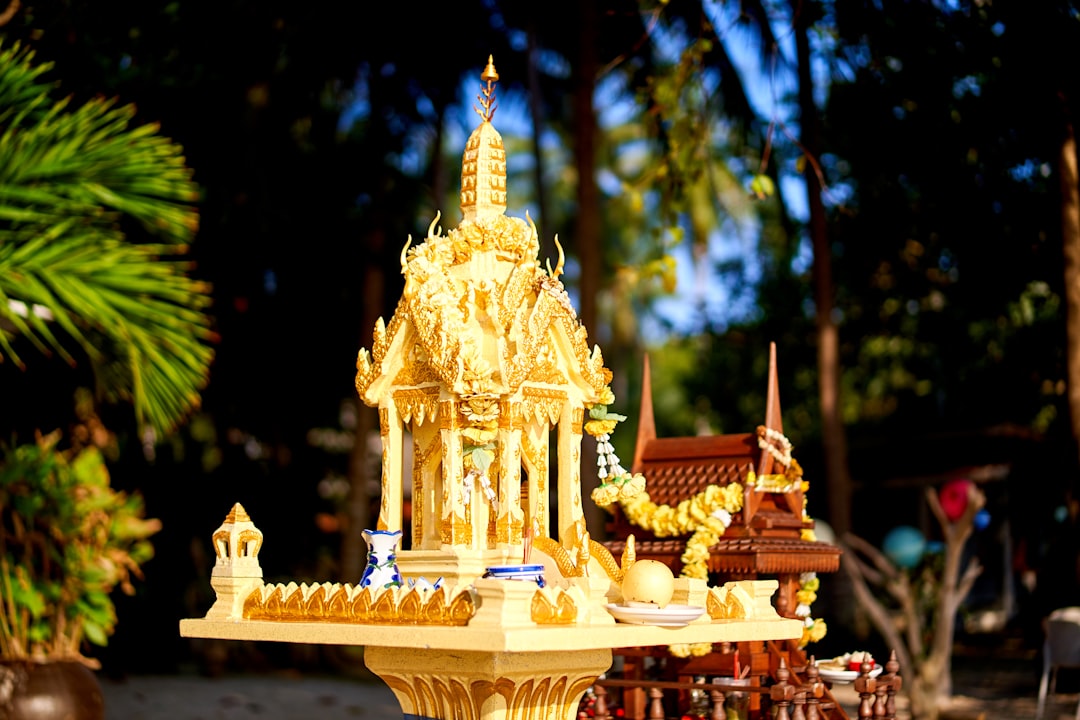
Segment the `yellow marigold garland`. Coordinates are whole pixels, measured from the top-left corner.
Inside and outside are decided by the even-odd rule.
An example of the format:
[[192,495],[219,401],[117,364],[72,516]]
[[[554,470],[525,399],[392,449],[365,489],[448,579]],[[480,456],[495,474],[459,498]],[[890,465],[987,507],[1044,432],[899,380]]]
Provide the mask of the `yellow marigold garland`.
[[698,657],[706,655],[712,652],[713,647],[712,643],[684,643],[680,644],[673,644],[668,647],[670,654],[676,657],[685,658],[692,656]]
[[683,564],[682,577],[707,579],[707,562],[709,548],[717,542],[731,522],[732,514],[742,509],[743,497],[743,486],[738,483],[731,483],[725,486],[710,485],[701,492],[673,507],[654,503],[644,490],[634,497],[618,500],[629,521],[659,537],[673,537],[690,534],[682,559]]
[[800,589],[796,593],[797,606],[795,614],[804,619],[804,626],[799,645],[801,649],[809,643],[819,641],[826,635],[827,627],[823,620],[811,617],[811,605],[816,600],[820,582],[815,572],[805,572],[800,577]]

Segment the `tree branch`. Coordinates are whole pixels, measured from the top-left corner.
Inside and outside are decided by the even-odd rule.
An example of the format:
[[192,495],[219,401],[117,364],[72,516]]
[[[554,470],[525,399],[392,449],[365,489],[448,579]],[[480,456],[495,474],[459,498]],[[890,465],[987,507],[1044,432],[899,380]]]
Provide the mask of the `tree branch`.
[[885,606],[873,595],[860,568],[861,564],[853,554],[846,552],[841,555],[842,565],[852,582],[852,586],[858,603],[868,614],[873,624],[891,648],[896,651],[902,667],[909,668],[913,667],[910,654]]
[[975,580],[981,575],[983,568],[977,558],[973,558],[966,567],[961,577],[957,583],[954,598],[954,606],[952,609],[954,613],[966,598],[970,592]]
[[874,565],[881,574],[892,580],[898,578],[899,572],[896,568],[881,551],[863,539],[849,532],[844,534],[842,538],[843,542],[852,548],[857,550],[872,561]]
[[12,20],[15,14],[19,9],[21,4],[20,0],[9,0],[8,6],[0,15],[0,28]]

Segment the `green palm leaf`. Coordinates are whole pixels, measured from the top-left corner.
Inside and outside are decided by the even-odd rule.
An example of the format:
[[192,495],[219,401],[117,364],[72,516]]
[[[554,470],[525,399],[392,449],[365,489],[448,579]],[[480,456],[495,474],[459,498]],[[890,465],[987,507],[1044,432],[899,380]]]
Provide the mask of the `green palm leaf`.
[[[149,424],[159,435],[168,432],[197,406],[213,355],[209,286],[188,276],[193,265],[183,257],[198,228],[197,189],[179,146],[158,134],[157,125],[132,126],[135,108],[99,98],[73,108],[69,100],[52,98],[53,86],[40,80],[48,65],[34,65],[32,50],[17,45],[0,49],[0,357],[24,364],[13,343],[20,336],[44,353],[56,353],[75,363],[71,343],[78,345],[94,367],[99,392],[108,399],[132,402],[140,424]],[[118,228],[123,217],[134,219],[159,243],[134,242]]]

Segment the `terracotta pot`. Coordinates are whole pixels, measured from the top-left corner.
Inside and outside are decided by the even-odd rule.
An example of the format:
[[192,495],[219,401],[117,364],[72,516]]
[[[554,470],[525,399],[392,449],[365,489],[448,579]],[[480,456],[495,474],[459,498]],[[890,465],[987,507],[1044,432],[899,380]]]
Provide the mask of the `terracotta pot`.
[[93,672],[79,662],[52,662],[40,663],[21,661],[0,661],[0,718],[11,720],[104,720],[104,701],[100,686]]

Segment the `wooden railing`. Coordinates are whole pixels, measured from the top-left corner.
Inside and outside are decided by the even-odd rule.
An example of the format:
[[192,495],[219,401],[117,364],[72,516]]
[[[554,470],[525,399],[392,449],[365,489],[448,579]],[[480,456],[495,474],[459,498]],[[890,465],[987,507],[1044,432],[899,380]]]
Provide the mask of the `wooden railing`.
[[[612,714],[618,699],[631,690],[641,690],[647,698],[643,713],[637,717],[625,716],[627,720],[682,720],[690,711],[684,699],[696,690],[708,699],[708,712],[696,714],[704,720],[727,720],[734,717],[749,720],[769,718],[776,720],[847,720],[847,715],[832,695],[827,684],[821,681],[816,666],[809,663],[803,667],[789,668],[785,657],[781,654],[773,683],[766,685],[733,684],[730,678],[715,678],[710,682],[686,682],[604,677],[597,680],[591,690],[591,705],[583,704],[579,719],[617,720],[619,714]],[[878,677],[870,677],[872,666],[865,662],[853,684],[859,699],[856,717],[860,720],[896,720],[896,695],[902,685],[898,664],[894,652]],[[759,702],[752,703],[740,702],[751,695],[759,695]]]

